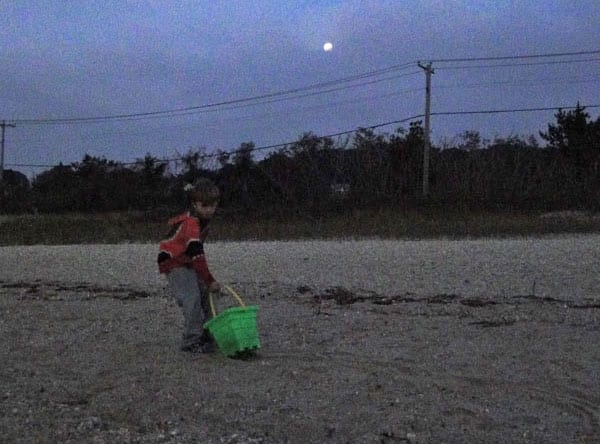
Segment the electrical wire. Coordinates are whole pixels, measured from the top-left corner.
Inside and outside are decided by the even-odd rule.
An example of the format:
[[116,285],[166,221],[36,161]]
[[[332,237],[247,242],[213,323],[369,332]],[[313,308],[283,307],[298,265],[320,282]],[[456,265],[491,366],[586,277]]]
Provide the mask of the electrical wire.
[[600,81],[600,78],[590,79],[575,79],[564,78],[560,79],[543,79],[523,81],[500,81],[480,83],[453,85],[448,84],[436,85],[436,90],[443,89],[462,89],[486,87],[499,86],[545,86],[549,84],[562,84],[568,82],[569,85],[583,83],[595,83]]
[[557,64],[577,63],[582,62],[591,62],[600,61],[600,58],[589,58],[587,59],[567,60],[538,62],[516,63],[495,64],[485,65],[471,65],[449,66],[443,66],[434,68],[438,71],[443,70],[475,69],[490,68],[512,67],[529,66],[552,65]]
[[[182,115],[186,113],[233,105],[240,105],[304,92],[357,81],[395,71],[407,69],[419,64],[419,62],[409,62],[329,81],[317,83],[297,88],[249,97],[212,103],[196,106],[157,111],[86,117],[60,118],[28,119],[14,119],[10,121],[20,125],[60,124],[73,123],[93,123],[117,120],[122,120],[155,116],[168,116],[172,117]],[[569,57],[587,55],[595,55],[600,54],[600,50],[522,55],[495,57],[476,57],[464,58],[430,59],[429,63],[471,62],[478,61],[492,61],[543,58]],[[351,86],[335,88],[332,91],[358,86],[353,84]],[[568,60],[561,63],[574,63],[578,60]],[[331,91],[326,90],[314,94],[323,94]],[[288,100],[292,98],[289,97],[281,100]],[[458,69],[456,66],[448,69]],[[435,69],[444,69],[442,66]],[[362,84],[369,84],[368,81]]]
[[[81,117],[57,119],[17,119],[10,121],[22,125],[31,125],[77,123],[91,123],[128,120],[156,117],[176,117],[205,112],[222,111],[319,95],[350,88],[354,88],[416,74],[420,71],[399,74],[389,77],[364,81],[381,75],[414,67],[418,62],[408,62],[329,81],[312,84],[297,88],[249,97],[190,107],[159,111],[90,117]],[[492,57],[482,57],[431,59],[429,63],[468,63],[486,61],[498,61],[599,55],[600,50],[586,51]],[[435,69],[499,68],[504,67],[561,64],[600,61],[599,57],[585,59],[557,60],[552,61],[520,63],[509,63],[485,65],[440,66]],[[519,112],[534,112],[576,108],[571,106],[555,107],[515,109],[503,109],[472,111],[460,111],[432,112],[431,116],[438,116]],[[365,127],[371,129],[397,124],[424,117],[421,114],[404,119],[391,121]],[[23,164],[6,164],[15,167],[51,168],[59,165]],[[254,148],[252,151],[261,151],[290,145],[295,142],[284,143]],[[211,154],[207,154],[202,157],[212,157],[225,154],[234,154],[239,151],[235,150]],[[350,134],[359,130],[355,129],[321,137],[333,137]],[[144,161],[127,162],[116,162],[122,165],[138,164]],[[439,86],[448,88],[453,87],[469,87],[485,85],[464,85],[460,86]],[[179,161],[183,158],[157,160],[166,162]],[[596,108],[600,105],[588,105],[583,108]],[[496,85],[504,82],[495,82]]]
[[[393,71],[415,67],[411,62],[394,66],[335,80],[313,84],[303,87],[278,92],[259,95],[250,97],[195,106],[168,110],[100,116],[91,117],[30,119],[14,119],[10,121],[20,125],[31,125],[77,123],[94,123],[115,120],[129,120],[139,118],[180,116],[216,108],[223,109],[233,109],[237,107],[222,108],[228,106],[246,104],[246,106],[253,106],[264,103],[266,99],[294,94],[335,85],[347,83],[376,76]],[[417,74],[419,70],[409,73],[400,75],[342,87],[335,88],[308,94],[298,97],[307,97],[313,95],[322,94],[349,88],[353,88],[401,77]],[[273,101],[287,100],[297,98],[293,96]],[[255,101],[259,103],[247,104]]]
[[[504,109],[461,111],[451,111],[433,112],[429,114],[432,116],[469,115],[526,112],[536,112],[575,109],[577,106],[556,106],[554,107],[522,108]],[[403,123],[424,117],[424,114],[420,114],[401,119],[384,122],[372,125],[359,127],[355,129],[334,133],[317,137],[321,139],[331,138],[354,133],[366,129],[375,129],[395,124]],[[292,145],[298,141],[287,142],[263,146],[255,147],[249,150],[245,149],[239,149],[199,155],[200,160],[226,155],[231,155],[236,154],[242,151],[251,152],[255,152],[278,148],[282,148]],[[61,164],[50,165],[44,164],[22,164],[10,163],[6,166],[38,168],[51,168],[60,166]],[[184,160],[184,156],[183,157],[170,158],[154,159],[158,162],[163,163],[176,162]],[[129,162],[113,162],[117,165],[132,165],[145,163],[143,159]],[[600,104],[595,105],[577,105],[581,108],[600,108]]]
[[[435,116],[458,115],[490,114],[508,113],[525,112],[554,111],[558,109],[561,110],[574,109],[577,107],[571,106],[558,106],[556,107],[546,107],[532,108],[510,109],[481,110],[475,111],[458,111],[436,112],[431,112],[430,115]],[[581,108],[599,108],[600,105],[580,105]]]
[[[282,97],[265,100],[259,102],[231,105],[218,108],[209,108],[197,109],[186,111],[179,111],[168,114],[134,115],[117,119],[109,119],[107,120],[132,121],[162,118],[169,118],[203,114],[213,113],[240,109],[262,105],[297,99],[301,99],[347,89],[363,87],[364,86],[413,75],[421,73],[418,71],[411,72],[369,81],[354,85],[332,88],[321,91],[307,93],[290,97]],[[69,124],[94,123],[104,123],[107,121],[100,117],[98,120],[87,120],[83,121],[79,120],[57,121],[58,120],[30,121],[15,121],[21,125],[46,125]],[[322,106],[328,106],[327,104]]]
[[[278,111],[256,114],[251,114],[229,118],[219,119],[219,124],[226,122],[239,122],[247,120],[294,114],[295,113],[317,109],[321,109],[348,104],[352,104],[384,98],[392,97],[414,92],[423,91],[424,87],[404,89],[385,94],[381,94],[373,96],[328,102],[310,106],[296,107],[289,109],[284,112]],[[464,84],[439,84],[435,86],[436,91],[443,89],[460,89],[481,88],[497,86],[534,86],[538,85],[545,86],[549,84],[559,84],[567,82],[570,84],[583,83],[594,83],[600,81],[600,79],[547,78],[527,81],[500,81],[480,83]],[[149,130],[137,131],[139,132],[125,131],[117,131],[94,133],[94,137],[105,136],[147,134]],[[246,104],[223,109],[239,109],[255,105],[251,104]],[[179,126],[170,126],[168,130],[179,129],[189,129],[189,126]],[[381,79],[385,80],[409,75],[413,73]],[[153,128],[153,130],[163,132],[165,127]],[[204,113],[213,113],[221,110],[205,110]],[[283,99],[274,99],[264,103],[271,103],[279,101]],[[33,139],[20,139],[21,142],[31,142]],[[310,93],[304,96],[314,95],[316,93]],[[197,113],[181,114],[182,115],[191,115]],[[376,80],[367,83],[374,83],[380,80]],[[204,127],[212,125],[204,124]]]
[[567,52],[559,53],[530,54],[509,56],[485,57],[452,58],[442,59],[431,59],[427,62],[434,63],[464,62],[484,61],[509,60],[544,58],[568,57],[586,55],[596,55],[600,54],[600,50],[592,50],[588,51]]

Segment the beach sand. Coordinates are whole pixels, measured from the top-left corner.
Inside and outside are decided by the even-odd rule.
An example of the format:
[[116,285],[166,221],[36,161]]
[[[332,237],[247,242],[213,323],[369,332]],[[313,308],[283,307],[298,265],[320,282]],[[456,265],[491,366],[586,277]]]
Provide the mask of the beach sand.
[[[211,268],[217,279],[235,287],[248,304],[259,305],[258,326],[262,347],[253,359],[229,359],[218,354],[192,355],[178,351],[182,320],[178,306],[166,297],[155,265],[156,245],[142,244],[5,247],[0,249],[0,434],[4,442],[316,443],[475,442],[600,443],[600,235],[513,239],[396,241],[366,240],[208,243],[206,248]],[[232,302],[225,295],[218,301],[221,308]]]

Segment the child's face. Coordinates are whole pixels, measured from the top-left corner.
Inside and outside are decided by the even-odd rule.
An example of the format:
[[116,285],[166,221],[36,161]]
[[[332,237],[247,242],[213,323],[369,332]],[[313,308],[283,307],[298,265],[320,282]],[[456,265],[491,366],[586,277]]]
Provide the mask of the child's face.
[[217,202],[209,203],[205,203],[201,201],[194,201],[192,204],[195,211],[200,217],[204,219],[208,219],[212,218],[214,214],[218,204]]

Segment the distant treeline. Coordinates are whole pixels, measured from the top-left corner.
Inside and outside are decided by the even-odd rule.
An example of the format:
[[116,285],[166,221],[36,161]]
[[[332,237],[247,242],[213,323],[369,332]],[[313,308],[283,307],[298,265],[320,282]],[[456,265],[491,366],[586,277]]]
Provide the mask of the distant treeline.
[[283,216],[298,214],[322,215],[346,210],[385,207],[417,208],[423,205],[477,210],[540,211],[575,209],[596,211],[600,209],[600,118],[593,121],[583,107],[577,106],[573,111],[557,110],[556,121],[540,134],[546,145],[540,147],[534,138],[510,137],[486,142],[476,131],[466,131],[454,142],[432,147],[430,155],[430,189],[426,199],[422,195],[424,132],[420,121],[411,123],[408,130],[400,128],[392,134],[375,134],[372,130],[362,129],[343,142],[306,133],[296,142],[271,152],[257,161],[254,143],[243,143],[236,152],[207,155],[201,150],[187,152],[176,165],[148,155],[137,163],[128,165],[87,155],[80,162],[57,166],[36,176],[31,183],[22,174],[9,170],[5,172],[0,196],[2,213],[40,212],[45,213],[126,211],[176,211],[184,206],[182,187],[199,175],[213,178],[223,192],[221,207],[225,213]]

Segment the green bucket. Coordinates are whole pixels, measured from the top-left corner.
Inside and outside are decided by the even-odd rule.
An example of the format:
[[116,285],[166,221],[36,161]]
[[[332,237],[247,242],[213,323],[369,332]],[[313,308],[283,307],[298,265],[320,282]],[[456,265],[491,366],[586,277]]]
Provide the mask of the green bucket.
[[221,353],[226,356],[233,357],[249,353],[260,348],[260,344],[257,327],[256,316],[258,310],[258,306],[246,306],[242,300],[232,288],[228,286],[224,286],[232,295],[240,305],[239,307],[232,307],[224,310],[217,316],[211,294],[209,300],[213,317],[203,325],[212,335]]

